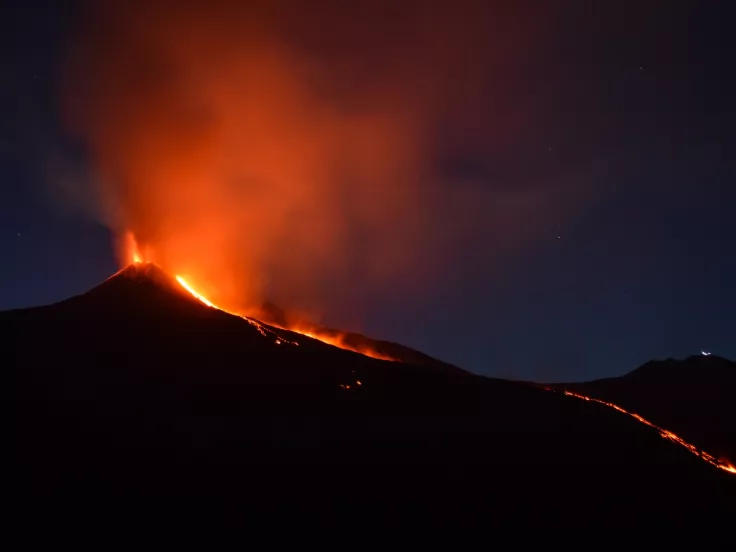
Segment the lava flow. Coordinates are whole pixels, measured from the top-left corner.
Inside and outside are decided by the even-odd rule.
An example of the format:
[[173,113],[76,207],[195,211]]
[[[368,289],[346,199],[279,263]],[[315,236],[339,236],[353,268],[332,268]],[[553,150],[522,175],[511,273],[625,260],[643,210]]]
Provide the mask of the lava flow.
[[174,278],[184,289],[194,297],[207,306],[241,318],[253,326],[265,337],[274,339],[276,344],[287,343],[297,346],[299,345],[297,342],[291,341],[278,334],[268,327],[248,317],[233,313],[221,308],[214,304],[201,294],[196,291],[182,276],[178,275]]
[[335,335],[329,332],[322,331],[317,327],[309,325],[299,325],[287,327],[282,327],[275,324],[271,324],[277,327],[303,335],[342,349],[349,350],[369,357],[387,361],[397,362],[398,360],[389,356],[384,355],[369,347],[357,347],[346,343],[341,335]]
[[[217,309],[245,320],[255,327],[264,337],[275,338],[276,344],[287,343],[297,345],[299,344],[289,340],[273,331],[269,326],[303,335],[336,347],[354,352],[377,359],[391,361],[398,360],[381,354],[368,347],[354,347],[344,342],[340,335],[335,335],[320,331],[318,327],[309,326],[289,327],[283,327],[276,324],[265,325],[251,318],[216,305],[199,292],[181,275],[176,275],[175,279],[187,292],[209,307]],[[123,260],[126,265],[137,264],[150,261],[150,254],[143,255],[133,233],[128,231],[124,236],[123,251]]]
[[[268,334],[273,333],[276,338],[276,344],[280,344],[284,342],[294,345],[298,345],[298,343],[288,340],[274,332],[266,326],[257,322],[250,318],[236,313],[228,311],[214,304],[201,294],[194,289],[182,276],[177,275],[176,280],[183,288],[200,301],[209,307],[214,308],[235,316],[242,318],[255,326],[264,337],[273,337]],[[300,334],[336,347],[354,352],[382,360],[395,361],[395,359],[380,354],[366,347],[356,348],[345,344],[339,337],[335,338],[313,331],[307,331],[295,328],[286,328],[278,326],[274,326],[276,328]]]
[[180,276],[176,276],[177,282],[192,295],[206,305],[212,308],[216,308],[220,310],[224,310],[217,307],[203,296],[194,290],[187,282],[184,278]]
[[661,437],[669,440],[683,447],[696,456],[697,456],[717,468],[732,474],[736,474],[736,467],[726,462],[720,460],[710,454],[687,442],[676,434],[657,425],[637,414],[626,410],[616,404],[565,390],[564,395],[573,397],[590,402],[594,402],[604,405],[629,416],[646,425],[654,429],[659,433]]

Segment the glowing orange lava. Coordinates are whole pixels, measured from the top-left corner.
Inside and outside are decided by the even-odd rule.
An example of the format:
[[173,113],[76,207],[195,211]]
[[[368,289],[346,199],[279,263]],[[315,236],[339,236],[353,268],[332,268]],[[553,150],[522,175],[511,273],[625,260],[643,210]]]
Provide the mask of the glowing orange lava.
[[[187,292],[208,307],[219,310],[243,319],[253,326],[266,338],[274,339],[275,344],[280,345],[284,343],[299,346],[297,342],[289,340],[283,335],[276,332],[273,328],[294,332],[323,342],[330,345],[382,360],[395,361],[397,359],[390,358],[368,348],[355,348],[343,342],[344,337],[321,332],[312,326],[287,328],[276,326],[270,327],[246,316],[231,312],[216,305],[194,289],[192,285],[181,275],[176,275],[175,279]],[[615,404],[565,390],[564,395],[591,402],[599,403],[631,417],[657,431],[661,437],[669,440],[683,447],[696,456],[719,469],[732,474],[736,474],[736,468],[727,462],[723,461],[691,444],[672,432],[654,424],[638,414],[630,412]],[[140,264],[144,261],[134,236],[130,231],[125,235],[124,248],[124,254],[128,264]],[[352,385],[340,383],[340,387],[347,390],[351,389]],[[363,385],[359,379],[353,383],[357,386]],[[555,391],[551,388],[544,387],[549,391]]]
[[567,396],[573,397],[590,402],[594,402],[604,405],[629,416],[646,425],[654,429],[659,433],[661,437],[669,440],[683,447],[693,454],[699,457],[710,464],[722,470],[732,474],[736,474],[736,467],[726,462],[720,460],[710,454],[687,442],[676,434],[653,423],[636,413],[630,412],[615,404],[576,393],[567,390],[563,392]]
[[322,331],[312,326],[291,326],[283,329],[298,333],[336,347],[354,352],[373,358],[381,360],[397,362],[398,360],[389,356],[384,355],[373,349],[367,346],[359,347],[355,347],[345,342],[345,337],[342,335],[334,335],[333,332]]
[[223,310],[216,306],[211,302],[192,288],[183,277],[177,275],[176,278],[180,285],[196,298],[209,307],[218,309]]
[[[385,361],[399,361],[396,359],[383,354],[364,344],[354,345],[346,342],[346,336],[334,331],[321,330],[318,326],[307,323],[301,323],[284,327],[270,322],[268,326],[240,312],[234,311],[215,304],[200,292],[195,289],[189,280],[180,275],[175,275],[177,282],[189,293],[207,306],[244,319],[254,326],[265,337],[271,337],[280,336],[276,339],[275,344],[288,343],[296,344],[283,336],[274,332],[273,328],[300,334],[333,346]],[[151,248],[144,245],[143,250],[139,245],[133,232],[129,231],[123,235],[121,257],[124,266],[152,262],[153,258]]]
[[[276,328],[300,334],[333,346],[382,360],[394,361],[396,360],[381,354],[366,347],[356,348],[345,344],[342,337],[320,332],[313,329],[305,330],[301,328],[273,326]],[[235,316],[241,317],[257,328],[264,337],[271,337],[268,333],[275,333],[264,325],[250,318],[234,312],[229,311],[214,304],[200,293],[196,291],[188,281],[181,276],[177,274],[176,279],[183,288],[196,298],[209,307],[214,308]],[[287,339],[282,336],[278,336],[274,342],[278,345],[284,342],[296,345],[298,344]]]
[[[181,275],[176,275],[175,279],[187,292],[207,306],[241,318],[256,328],[262,336],[273,339],[275,344],[280,345],[284,343],[299,346],[297,342],[289,340],[283,335],[276,332],[274,328],[294,332],[323,342],[330,345],[382,360],[395,361],[396,359],[390,358],[368,348],[354,348],[344,342],[342,336],[320,331],[312,326],[285,328],[277,326],[270,327],[246,316],[231,312],[216,305],[194,289],[192,285]],[[669,440],[683,447],[693,454],[719,469],[736,475],[736,467],[710,454],[687,442],[676,434],[653,423],[638,414],[630,412],[615,404],[565,390],[564,395],[587,401],[601,404],[627,415],[656,430],[661,437]],[[124,251],[128,264],[138,264],[144,261],[134,236],[130,231],[125,236]],[[351,384],[340,384],[341,389],[351,389]],[[361,386],[363,382],[356,380],[354,385]],[[546,387],[550,392],[555,390]]]

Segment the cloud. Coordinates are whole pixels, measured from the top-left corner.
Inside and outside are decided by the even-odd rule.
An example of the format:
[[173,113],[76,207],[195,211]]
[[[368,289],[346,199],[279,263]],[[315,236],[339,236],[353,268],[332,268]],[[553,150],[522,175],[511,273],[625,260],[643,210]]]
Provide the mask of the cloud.
[[[95,165],[99,214],[118,236],[130,230],[159,264],[194,281],[217,303],[242,312],[267,300],[317,316],[326,312],[345,322],[383,297],[395,301],[427,294],[448,282],[458,264],[499,271],[503,255],[527,243],[533,227],[560,205],[573,205],[562,189],[543,180],[519,183],[504,174],[493,175],[493,162],[509,155],[534,123],[534,106],[516,94],[515,64],[523,64],[539,42],[535,18],[483,2],[308,2],[272,1],[143,2],[135,0],[113,8],[90,3],[69,48],[63,90],[63,114],[67,130],[89,148]],[[470,157],[479,166],[469,171],[459,170],[457,160]]]

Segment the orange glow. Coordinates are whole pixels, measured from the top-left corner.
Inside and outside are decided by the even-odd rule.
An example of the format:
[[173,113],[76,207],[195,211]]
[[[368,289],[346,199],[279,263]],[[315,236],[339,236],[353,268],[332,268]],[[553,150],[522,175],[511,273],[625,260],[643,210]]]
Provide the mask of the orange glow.
[[[515,143],[523,118],[512,94],[499,105],[505,73],[492,77],[487,68],[504,66],[512,42],[522,47],[522,34],[488,32],[485,1],[457,0],[422,3],[422,10],[409,9],[400,1],[389,17],[379,3],[369,2],[355,13],[338,8],[320,9],[307,2],[241,2],[214,0],[188,2],[129,0],[124,10],[101,9],[99,2],[85,2],[63,65],[61,109],[64,127],[88,149],[95,173],[97,217],[117,234],[132,229],[138,240],[138,254],[126,253],[121,264],[153,262],[187,278],[207,299],[231,312],[249,313],[269,301],[318,321],[325,313],[341,327],[355,327],[372,302],[380,299],[400,310],[455,275],[454,261],[482,242],[487,267],[506,265],[489,259],[515,252],[544,216],[553,216],[547,198],[574,197],[539,181],[539,201],[527,182],[519,188],[475,185],[482,171],[435,171],[434,167],[456,166],[454,145],[447,165],[444,144],[471,142],[480,159],[493,158],[485,149]],[[478,63],[478,51],[498,56],[503,63]],[[312,332],[312,337],[347,349],[340,339]]]
[[143,262],[143,259],[140,253],[136,239],[132,232],[128,232],[125,234],[124,255],[128,264],[137,264]]
[[203,295],[195,290],[181,275],[176,275],[176,280],[184,289],[201,302],[207,306],[241,318],[246,321],[257,329],[261,335],[267,338],[274,338],[277,346],[284,342],[297,346],[300,344],[289,340],[279,335],[271,329],[255,320],[221,308],[214,304]]
[[[657,431],[661,437],[679,445],[698,457],[721,470],[736,475],[736,467],[725,461],[719,459],[694,445],[687,442],[673,432],[665,429],[651,422],[640,415],[629,411],[615,404],[569,391],[565,390],[564,395],[587,401],[601,404],[627,415]],[[269,326],[263,324],[253,319],[219,307],[193,288],[191,284],[181,275],[176,275],[175,279],[188,293],[207,306],[241,318],[256,328],[262,336],[273,340],[277,346],[285,343],[295,346],[300,346],[297,342],[289,340]],[[308,330],[303,327],[284,328],[277,326],[273,328],[289,331],[303,335],[343,349],[350,350],[371,357],[383,360],[396,361],[368,348],[354,348],[344,343],[344,336],[340,335],[336,337],[315,330],[310,326]],[[131,259],[131,263],[139,263],[143,262],[133,235],[130,231],[126,236],[126,251]],[[348,390],[353,387],[349,384],[340,384],[340,388]],[[354,383],[359,387],[363,385],[361,381],[356,379]],[[545,386],[544,390],[554,392],[553,388]]]
[[[362,347],[358,348],[347,345],[343,340],[343,336],[339,335],[335,338],[333,335],[317,331],[308,331],[295,327],[287,327],[273,326],[276,328],[300,334],[333,346],[382,360],[395,361],[397,360],[381,354],[367,347]],[[242,318],[257,328],[264,337],[272,337],[268,334],[274,334],[273,330],[251,318],[238,313],[227,310],[216,305],[201,293],[195,290],[189,282],[180,275],[176,275],[176,281],[190,294],[209,307],[214,308],[235,316]],[[284,343],[295,345],[299,344],[289,340],[279,335],[275,340],[275,344],[280,345]],[[356,385],[362,385],[359,381]]]
[[[294,332],[336,347],[376,359],[395,362],[399,360],[384,354],[366,345],[355,345],[348,343],[346,334],[324,329],[305,321],[297,321],[282,325],[269,321],[269,325],[279,329]],[[226,293],[214,294],[208,290],[202,291],[193,287],[189,280],[180,275],[176,275],[176,279],[181,286],[192,295],[206,305],[245,319],[255,326],[265,336],[265,326],[249,316],[253,309],[238,307],[224,308],[222,304],[230,305],[237,304],[238,293],[232,289]],[[149,246],[144,249],[144,254],[133,232],[127,231],[124,235],[121,257],[124,261],[124,265],[152,262],[152,250]],[[194,274],[209,273],[215,275],[214,279],[219,282],[223,280],[216,277],[217,272],[199,271],[194,267]],[[187,263],[170,263],[178,265],[188,264],[188,273],[192,273],[192,266]],[[217,295],[216,303],[208,298]],[[276,344],[289,341],[285,339],[280,339]]]
[[[271,329],[253,319],[234,312],[229,311],[216,305],[208,299],[202,294],[195,290],[189,282],[181,276],[177,274],[176,280],[184,289],[201,302],[209,307],[214,308],[235,316],[242,318],[258,329],[261,334],[265,337],[272,337],[268,334],[276,334]],[[275,326],[280,329],[300,334],[337,347],[382,360],[394,360],[394,359],[384,356],[367,348],[353,348],[343,343],[341,337],[335,338],[322,334],[301,331],[294,328],[283,328]],[[299,344],[289,340],[279,335],[275,340],[275,344],[279,345],[283,343],[288,343],[294,345]]]
[[206,298],[193,289],[189,283],[182,277],[177,275],[176,278],[180,285],[196,298],[209,307],[214,308],[221,310],[212,303]]
[[[230,312],[217,306],[200,293],[195,290],[182,276],[178,275],[175,278],[182,287],[193,296],[207,306],[241,318],[245,320],[258,329],[261,334],[265,337],[275,337],[274,344],[279,345],[286,343],[298,346],[298,343],[291,341],[276,333],[268,327],[251,318],[236,313]],[[394,361],[394,359],[384,356],[367,348],[356,349],[344,344],[340,335],[337,339],[312,333],[304,332],[291,328],[278,328],[306,336],[343,349],[349,350],[374,358],[385,360]],[[345,389],[350,389],[351,385],[340,385]],[[356,386],[362,386],[362,381],[356,381]]]
[[323,331],[316,327],[302,323],[296,325],[282,328],[317,340],[330,345],[357,353],[373,358],[387,361],[400,362],[399,360],[383,354],[367,346],[356,347],[346,343],[344,334],[339,334],[335,335],[331,332]]
[[[346,343],[344,335],[341,334],[335,335],[331,332],[321,331],[313,326],[299,325],[285,327],[273,324],[269,325],[279,329],[294,332],[342,349],[354,352],[377,359],[389,361],[398,361],[396,359],[383,355],[369,347],[354,347]],[[259,329],[263,336],[267,336],[266,326],[258,322],[254,319],[237,312],[223,308],[215,304],[211,301],[202,293],[198,291],[181,275],[177,275],[175,278],[180,285],[193,296],[209,307],[214,308],[235,316],[241,317]],[[285,342],[295,344],[282,336],[275,339],[275,344],[279,345]]]
[[[598,403],[614,409],[619,412],[625,414],[654,429],[659,433],[661,437],[669,440],[683,447],[693,454],[717,468],[732,474],[736,474],[736,467],[724,461],[718,459],[712,455],[687,442],[676,434],[653,423],[638,414],[630,412],[615,404],[576,393],[567,390],[563,392],[567,396],[573,397],[590,402]],[[545,389],[551,390],[549,387]]]

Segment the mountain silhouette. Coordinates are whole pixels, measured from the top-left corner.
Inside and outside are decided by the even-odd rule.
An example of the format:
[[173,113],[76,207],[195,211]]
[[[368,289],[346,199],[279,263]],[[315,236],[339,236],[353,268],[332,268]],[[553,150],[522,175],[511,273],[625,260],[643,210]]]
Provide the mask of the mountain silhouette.
[[677,433],[690,442],[731,463],[736,465],[736,402],[736,363],[717,356],[696,355],[683,360],[651,361],[623,376],[580,383],[563,384],[556,387],[577,392],[617,404]]
[[174,517],[184,512],[202,515],[270,515],[280,520],[313,518],[319,523],[403,523],[444,524],[525,522],[529,525],[596,522],[619,526],[622,516],[647,523],[661,514],[671,521],[691,519],[691,515],[720,514],[736,490],[736,478],[713,467],[639,423],[608,408],[521,383],[477,376],[459,369],[374,359],[254,320],[234,316],[203,304],[159,267],[145,264],[129,266],[87,293],[48,306],[1,312],[6,440],[5,498],[18,516],[27,511],[39,519],[95,515],[101,511]]

